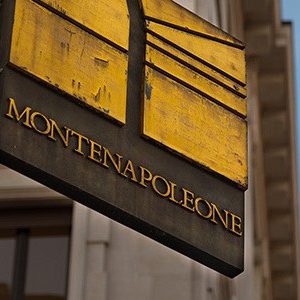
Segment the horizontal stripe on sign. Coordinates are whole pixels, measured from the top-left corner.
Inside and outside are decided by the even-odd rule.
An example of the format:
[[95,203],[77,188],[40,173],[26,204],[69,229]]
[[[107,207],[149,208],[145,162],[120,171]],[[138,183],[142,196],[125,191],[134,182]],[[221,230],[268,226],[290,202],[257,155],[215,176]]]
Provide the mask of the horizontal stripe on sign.
[[198,73],[192,70],[185,65],[178,62],[174,60],[169,56],[164,54],[148,45],[146,47],[146,60],[150,66],[156,68],[162,72],[166,72],[167,77],[169,73],[173,77],[175,77],[174,80],[178,79],[178,81],[209,99],[225,107],[233,112],[238,114],[243,117],[245,117],[247,112],[246,100],[241,98],[236,94],[221,86]]
[[205,64],[189,55],[177,49],[175,44],[167,43],[169,42],[153,35],[148,32],[146,36],[147,43],[153,47],[177,60],[182,63],[187,65],[188,67],[192,69],[213,81],[236,93],[243,98],[246,98],[246,88],[225,76],[221,73],[211,68]]
[[147,22],[147,29],[155,33],[176,45],[183,51],[185,51],[200,59],[212,68],[214,68],[218,71],[220,71],[225,75],[236,81],[241,85],[245,85],[246,81],[245,74],[245,52],[240,49],[234,48],[230,46],[189,33],[152,22]]

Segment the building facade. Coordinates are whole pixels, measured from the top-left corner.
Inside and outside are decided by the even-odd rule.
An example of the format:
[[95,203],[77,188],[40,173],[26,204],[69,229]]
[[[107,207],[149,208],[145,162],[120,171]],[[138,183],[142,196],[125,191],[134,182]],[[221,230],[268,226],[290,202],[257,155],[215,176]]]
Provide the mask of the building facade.
[[191,300],[202,299],[263,300],[267,299],[284,300],[299,299],[299,250],[297,180],[296,172],[295,113],[292,25],[281,21],[280,0],[177,0],[178,3],[246,43],[248,78],[249,166],[249,189],[246,196],[245,263],[245,272],[233,280],[229,279],[125,227],[63,196],[4,167],[0,168],[0,299],[20,299],[21,293],[25,294],[25,299],[112,300],[173,300],[180,299]]

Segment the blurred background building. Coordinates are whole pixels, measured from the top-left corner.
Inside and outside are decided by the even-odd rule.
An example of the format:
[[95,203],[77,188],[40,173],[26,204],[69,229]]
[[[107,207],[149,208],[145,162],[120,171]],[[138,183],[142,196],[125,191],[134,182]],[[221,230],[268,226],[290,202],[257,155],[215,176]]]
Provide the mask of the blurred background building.
[[21,290],[25,290],[25,300],[58,300],[62,299],[75,300],[210,300],[214,299],[231,300],[288,300],[299,299],[299,247],[297,180],[296,176],[295,113],[292,25],[281,22],[280,0],[176,0],[180,4],[245,42],[247,51],[248,81],[250,184],[246,199],[246,217],[245,272],[232,281],[189,259],[66,198],[0,165],[0,300],[17,299],[14,295]]

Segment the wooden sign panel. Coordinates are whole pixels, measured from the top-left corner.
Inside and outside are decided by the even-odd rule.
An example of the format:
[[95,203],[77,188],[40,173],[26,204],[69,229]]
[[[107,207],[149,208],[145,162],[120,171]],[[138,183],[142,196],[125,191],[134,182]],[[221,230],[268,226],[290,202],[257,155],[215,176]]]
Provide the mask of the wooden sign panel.
[[236,276],[243,271],[244,239],[244,192],[247,187],[246,101],[244,48],[240,42],[169,0],[116,0],[86,1],[3,0],[0,11],[0,162],[198,261],[230,277]]

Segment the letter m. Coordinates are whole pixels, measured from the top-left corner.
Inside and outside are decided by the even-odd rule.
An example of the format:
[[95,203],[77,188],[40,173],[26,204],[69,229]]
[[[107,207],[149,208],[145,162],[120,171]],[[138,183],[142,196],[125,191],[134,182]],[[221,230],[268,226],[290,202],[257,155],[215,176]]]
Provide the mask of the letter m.
[[8,99],[9,103],[8,111],[6,114],[7,117],[12,119],[16,119],[19,123],[21,121],[24,125],[31,128],[30,121],[30,115],[31,109],[30,107],[26,107],[23,111],[22,113],[19,113],[14,99],[10,98]]

